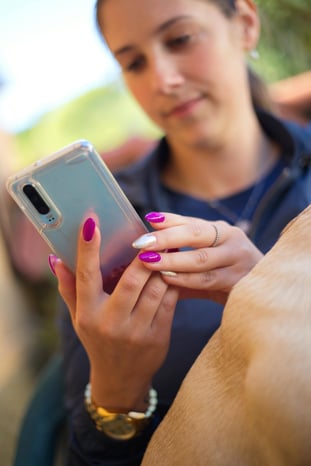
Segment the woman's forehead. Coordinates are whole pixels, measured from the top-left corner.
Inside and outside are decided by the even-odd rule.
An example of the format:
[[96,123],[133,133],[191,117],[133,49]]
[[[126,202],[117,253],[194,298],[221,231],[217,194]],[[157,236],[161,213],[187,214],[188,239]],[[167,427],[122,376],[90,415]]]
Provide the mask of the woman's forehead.
[[130,40],[132,41],[136,37],[147,36],[156,32],[161,26],[178,18],[199,19],[208,18],[208,12],[213,10],[219,13],[219,9],[207,0],[103,0],[99,13],[102,31],[109,45]]

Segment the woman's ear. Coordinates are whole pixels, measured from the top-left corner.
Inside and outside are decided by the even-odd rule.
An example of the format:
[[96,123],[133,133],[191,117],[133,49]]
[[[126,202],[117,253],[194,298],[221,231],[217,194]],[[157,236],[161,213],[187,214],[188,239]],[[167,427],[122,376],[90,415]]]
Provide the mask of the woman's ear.
[[240,35],[241,43],[245,51],[249,51],[255,49],[260,35],[260,21],[258,13],[257,8],[253,0],[236,0],[237,18],[238,23],[239,21]]

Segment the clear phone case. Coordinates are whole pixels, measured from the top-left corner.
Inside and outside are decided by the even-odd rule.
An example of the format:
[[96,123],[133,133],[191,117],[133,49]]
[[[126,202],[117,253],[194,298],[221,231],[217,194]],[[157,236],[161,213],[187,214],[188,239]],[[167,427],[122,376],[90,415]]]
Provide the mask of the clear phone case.
[[141,235],[147,232],[146,227],[128,200],[104,162],[88,141],[82,140],[74,143],[55,153],[36,162],[14,175],[10,176],[6,183],[8,191],[48,244],[53,252],[65,262],[71,270],[75,271],[78,233],[81,223],[94,212],[98,218],[102,236],[100,256],[104,291],[111,293],[124,270],[137,254],[130,244]]

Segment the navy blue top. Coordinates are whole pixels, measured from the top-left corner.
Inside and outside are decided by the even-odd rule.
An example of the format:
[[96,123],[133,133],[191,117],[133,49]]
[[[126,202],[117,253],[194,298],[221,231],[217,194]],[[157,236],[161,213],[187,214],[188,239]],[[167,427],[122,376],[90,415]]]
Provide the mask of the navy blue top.
[[280,158],[271,170],[260,180],[248,188],[233,195],[215,201],[215,207],[213,207],[213,203],[187,195],[183,193],[174,191],[164,186],[162,187],[166,193],[172,212],[186,216],[201,218],[211,221],[223,220],[234,226],[240,220],[246,220],[251,221],[258,204],[264,195],[270,187],[280,175],[285,166],[284,160]]
[[[200,352],[220,325],[222,314],[222,306],[207,300],[191,299],[178,302],[174,318],[170,348],[165,362],[154,378],[153,384],[159,394],[159,404],[153,423],[138,437],[126,442],[120,442],[109,439],[102,433],[97,431],[85,410],[83,398],[84,389],[89,379],[89,364],[87,356],[72,327],[67,309],[62,303],[60,311],[60,325],[63,344],[65,382],[66,388],[66,405],[69,416],[69,440],[70,444],[68,466],[95,465],[109,466],[118,465],[139,465],[151,434],[169,407],[185,375]],[[311,195],[311,127],[303,128],[291,123],[285,123],[268,114],[258,112],[259,121],[268,136],[281,146],[282,158],[262,181],[263,187],[248,214],[252,222],[248,235],[262,252],[268,251],[276,241],[280,233],[287,223],[306,207],[310,203]],[[208,205],[205,201],[174,192],[162,185],[159,173],[169,157],[169,150],[164,138],[155,150],[148,156],[134,165],[116,174],[119,183],[142,218],[150,211],[170,211],[189,216],[195,216],[211,220],[224,219],[231,220]],[[250,186],[248,190],[221,200],[229,210],[240,216],[254,188]]]

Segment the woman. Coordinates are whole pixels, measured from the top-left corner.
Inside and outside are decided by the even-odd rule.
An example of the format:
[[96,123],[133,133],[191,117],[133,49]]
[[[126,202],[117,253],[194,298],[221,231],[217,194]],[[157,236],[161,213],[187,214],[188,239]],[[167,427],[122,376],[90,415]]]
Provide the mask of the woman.
[[[223,304],[232,286],[249,271],[275,242],[284,226],[310,202],[310,172],[307,168],[307,130],[283,123],[273,116],[254,106],[255,96],[251,94],[245,54],[256,48],[259,32],[259,21],[253,0],[99,0],[97,4],[98,28],[121,67],[126,84],[142,108],[164,131],[165,137],[149,157],[117,175],[118,181],[137,210],[158,231],[137,240],[134,246],[143,250],[124,273],[111,297],[102,292],[98,258],[100,235],[93,218],[87,219],[80,234],[76,279],[55,256],[50,261],[59,281],[59,290],[71,314],[63,310],[62,332],[64,343],[67,406],[70,414],[70,465],[139,465],[150,436],[167,411],[188,369],[220,324]],[[91,381],[86,393],[86,408],[84,402],[85,384]]]

